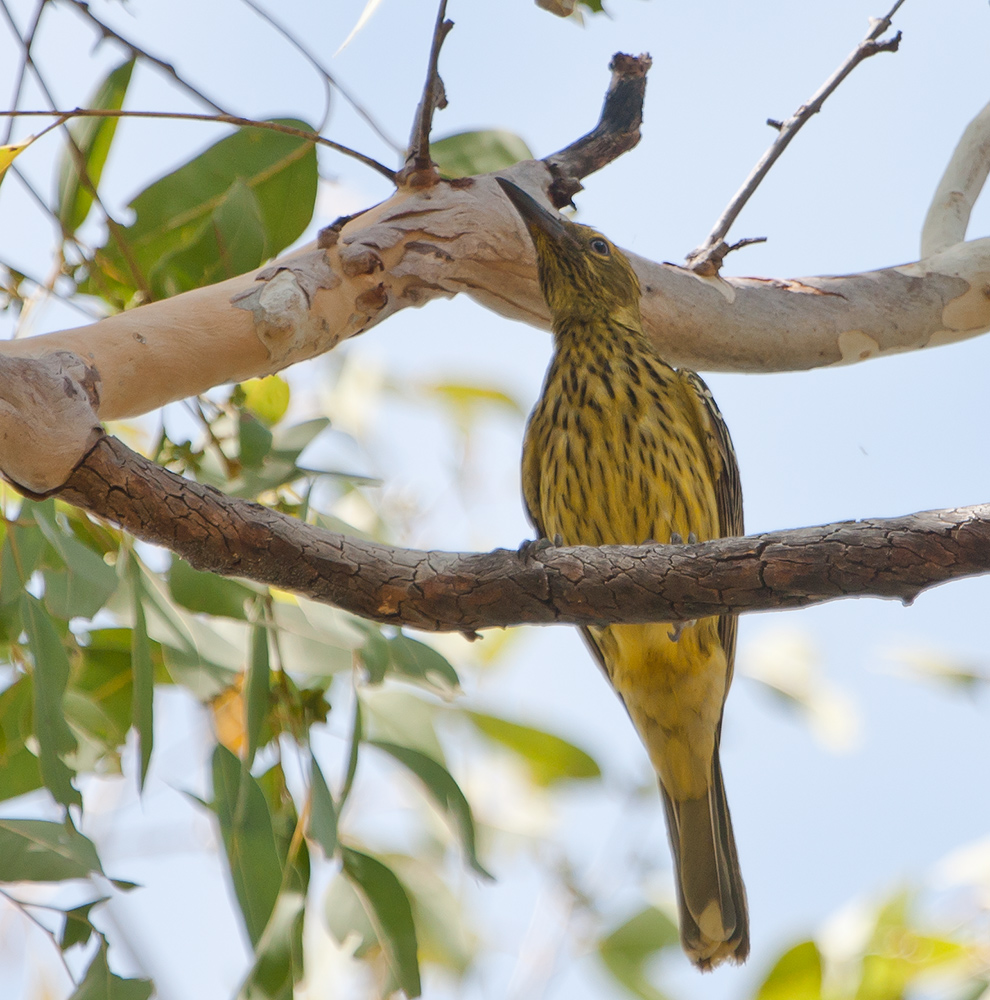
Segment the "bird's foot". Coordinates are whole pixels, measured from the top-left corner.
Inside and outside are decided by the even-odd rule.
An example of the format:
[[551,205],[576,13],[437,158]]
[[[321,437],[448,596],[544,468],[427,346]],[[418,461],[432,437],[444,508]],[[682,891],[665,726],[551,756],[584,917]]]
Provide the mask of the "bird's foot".
[[525,562],[529,562],[539,553],[555,545],[556,540],[552,541],[548,538],[544,537],[533,539],[525,539],[519,546],[517,551],[519,558]]
[[684,620],[672,624],[671,631],[667,634],[672,642],[677,642],[679,639],[684,629],[695,625],[697,620]]

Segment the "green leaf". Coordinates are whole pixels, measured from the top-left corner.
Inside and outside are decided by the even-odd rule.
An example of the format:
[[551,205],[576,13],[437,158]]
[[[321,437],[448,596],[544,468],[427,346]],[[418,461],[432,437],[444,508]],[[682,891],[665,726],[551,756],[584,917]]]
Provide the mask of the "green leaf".
[[814,941],[807,941],[794,946],[780,957],[760,987],[756,995],[756,1000],[820,1000],[822,993],[822,958]]
[[636,914],[599,942],[598,954],[615,979],[634,995],[646,1000],[667,1000],[666,995],[657,989],[648,978],[645,967],[649,959],[662,950],[677,947],[679,942],[679,934],[676,926],[670,917],[655,907],[647,907]]
[[471,711],[464,713],[482,733],[511,750],[523,758],[528,766],[533,781],[542,786],[549,786],[560,781],[601,777],[601,771],[596,761],[584,751],[559,737],[541,730],[511,722],[501,718]]
[[356,773],[360,746],[363,735],[362,707],[360,698],[355,694],[353,716],[347,767],[339,801],[339,808],[342,808],[351,791]]
[[245,709],[248,749],[244,765],[248,770],[252,766],[261,741],[262,729],[268,712],[270,688],[270,670],[268,636],[268,630],[264,623],[252,625],[250,655],[245,690]]
[[[312,218],[318,180],[315,146],[311,141],[259,128],[241,128],[144,190],[131,202],[137,220],[121,233],[128,246],[130,259],[149,284],[154,298],[168,297],[225,275],[230,267],[249,270],[278,253],[299,237]],[[111,301],[120,308],[129,303],[139,288],[129,263],[111,238],[91,266],[102,270],[101,280],[89,279],[80,285],[86,292],[99,295],[106,284],[112,287]],[[292,119],[280,123],[308,130],[310,126]]]
[[33,734],[33,704],[32,679],[30,675],[23,675],[0,694],[0,800],[10,799],[43,786],[38,758],[27,749],[24,741]]
[[94,844],[69,824],[29,819],[0,819],[0,882],[29,881],[54,882],[88,877],[92,872],[103,873]]
[[432,862],[401,855],[391,855],[386,859],[406,890],[412,907],[417,936],[420,963],[436,963],[460,973],[465,973],[478,947],[464,908],[440,876]]
[[17,797],[39,788],[43,785],[38,758],[23,745],[10,753],[0,754],[0,801]]
[[[69,125],[69,132],[78,150],[78,154],[67,144],[60,161],[57,200],[57,216],[64,230],[71,236],[85,220],[93,203],[93,197],[86,185],[82,182],[79,161],[80,156],[87,176],[94,189],[98,187],[103,169],[113,140],[119,119],[115,117],[79,119]],[[132,57],[111,71],[83,107],[101,110],[121,110],[136,60]]]
[[423,683],[443,694],[448,694],[459,689],[459,677],[449,662],[431,646],[400,634],[388,641],[388,649],[391,665],[395,672],[409,679]]
[[[130,728],[135,722],[135,709],[137,702],[133,691],[135,643],[143,644],[144,640],[136,639],[133,630],[128,628],[112,628],[89,631],[87,644],[80,649],[81,663],[73,668],[72,690],[77,696],[86,698],[100,709],[103,729],[90,729],[90,734],[111,750],[123,744]],[[154,675],[147,682],[167,683],[168,677],[164,670],[161,646],[148,638],[147,642]],[[73,717],[73,724],[83,725],[81,718]],[[142,694],[139,702],[143,704],[146,695]],[[127,599],[133,608],[133,596]],[[147,670],[147,664],[139,669]]]
[[54,501],[47,501],[35,506],[34,516],[40,530],[64,564],[64,569],[45,569],[45,604],[51,614],[65,620],[76,617],[92,618],[104,605],[117,589],[118,582],[115,570],[104,562],[102,555],[83,544],[71,533],[64,532],[56,522]]
[[212,573],[197,570],[177,556],[173,556],[168,576],[169,592],[177,603],[194,612],[246,620],[245,601],[253,600],[257,593],[241,583]]
[[356,934],[358,941],[352,952],[355,957],[361,959],[366,957],[370,951],[378,945],[378,938],[374,926],[369,918],[367,909],[354,885],[349,878],[341,874],[332,881],[327,889],[323,906],[324,917],[328,931],[341,946],[349,938]]
[[254,192],[238,177],[216,203],[211,213],[187,244],[160,259],[153,268],[150,275],[153,286],[165,289],[185,290],[217,282],[256,268],[266,258],[264,225],[259,204]]
[[293,984],[302,974],[301,957],[296,944],[300,940],[305,907],[305,894],[295,891],[285,891],[279,895],[271,916],[257,945],[255,963],[237,995],[238,1000],[293,1000]]
[[384,679],[391,658],[388,641],[381,634],[376,626],[369,630],[368,638],[359,651],[359,655],[367,670],[369,683],[374,685],[381,684]]
[[333,856],[338,846],[337,813],[331,793],[315,757],[311,756],[310,782],[311,804],[308,834],[320,844],[325,856],[329,858]]
[[141,571],[135,559],[130,558],[128,568],[132,584],[134,624],[131,634],[132,698],[132,717],[138,740],[140,766],[139,771],[139,790],[143,790],[153,748],[154,732],[154,666],[152,660],[151,644],[147,631],[144,607]]
[[105,897],[69,910],[65,914],[65,921],[59,939],[59,946],[63,952],[77,944],[85,945],[95,931],[89,917],[91,909],[100,902],[105,902]]
[[345,846],[342,850],[344,872],[356,888],[381,945],[391,972],[396,982],[410,999],[421,996],[421,985],[417,951],[416,933],[409,899],[404,888],[392,871],[377,859]]
[[0,604],[6,605],[19,600],[23,589],[38,566],[44,547],[44,539],[34,519],[32,509],[35,505],[25,500],[17,523],[8,522],[2,550],[0,554]]
[[250,940],[256,947],[274,908],[282,881],[282,870],[277,850],[270,811],[261,787],[229,750],[218,744],[214,750],[212,763],[214,799],[211,807],[218,818],[235,892]]
[[84,980],[72,994],[69,1000],[149,1000],[153,991],[153,985],[150,980],[138,979],[126,979],[118,976],[109,970],[106,955],[106,942],[102,939],[100,948],[90,964]]
[[457,831],[471,867],[482,876],[489,879],[494,878],[481,864],[477,857],[474,820],[468,802],[454,779],[443,766],[420,751],[383,741],[370,741],[373,745],[383,750],[410,770],[420,779],[432,796],[439,808],[449,816]]
[[[273,438],[272,432],[259,420],[250,413],[242,412],[240,416],[239,427],[239,458],[242,464],[250,469],[260,468],[271,449]],[[292,476],[296,470],[293,465],[287,472],[279,471],[280,481],[286,475]]]
[[872,936],[863,959],[861,980],[855,994],[856,1000],[901,1000],[914,980],[938,966],[956,962],[966,957],[967,949],[957,941],[933,937],[918,930],[911,922],[911,894],[903,891],[891,898],[880,910]]
[[364,715],[364,734],[367,739],[382,741],[416,749],[436,761],[446,763],[443,749],[437,736],[435,724],[438,708],[407,688],[391,687],[367,688],[361,692]]
[[534,158],[525,142],[515,134],[504,130],[463,131],[430,143],[430,154],[443,177],[454,178],[493,172],[508,167],[517,162]]
[[46,786],[58,803],[82,805],[81,796],[71,783],[72,773],[61,757],[77,748],[76,740],[66,722],[62,703],[69,676],[69,660],[56,629],[40,601],[26,593],[22,597],[22,614],[34,658],[34,729],[38,741],[41,773]]

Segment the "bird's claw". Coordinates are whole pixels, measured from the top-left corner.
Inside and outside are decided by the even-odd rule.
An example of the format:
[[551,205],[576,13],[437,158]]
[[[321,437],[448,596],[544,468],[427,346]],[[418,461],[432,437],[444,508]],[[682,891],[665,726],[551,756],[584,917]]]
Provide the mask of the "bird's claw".
[[697,620],[684,620],[672,624],[672,627],[668,635],[672,642],[677,642],[685,628],[695,625]]
[[539,553],[553,546],[554,543],[548,538],[544,537],[533,539],[527,539],[522,542],[517,550],[520,558],[524,561],[530,561]]

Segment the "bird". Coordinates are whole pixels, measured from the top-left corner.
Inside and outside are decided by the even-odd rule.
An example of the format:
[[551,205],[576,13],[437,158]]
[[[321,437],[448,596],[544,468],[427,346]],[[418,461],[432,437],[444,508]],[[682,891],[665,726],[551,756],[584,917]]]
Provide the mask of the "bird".
[[[742,490],[736,458],[727,426],[703,380],[694,371],[673,368],[662,359],[642,326],[639,280],[625,255],[600,232],[551,212],[510,180],[495,178],[524,223],[536,252],[540,288],[552,317],[553,353],[539,398],[525,428],[521,476],[526,513],[545,545],[674,544],[743,534]],[[658,776],[674,867],[681,942],[686,955],[701,971],[746,959],[750,948],[747,903],[721,771],[719,749],[724,703],[732,678],[738,618],[728,613],[672,626],[668,623],[592,625],[581,630],[588,645],[626,709]]]

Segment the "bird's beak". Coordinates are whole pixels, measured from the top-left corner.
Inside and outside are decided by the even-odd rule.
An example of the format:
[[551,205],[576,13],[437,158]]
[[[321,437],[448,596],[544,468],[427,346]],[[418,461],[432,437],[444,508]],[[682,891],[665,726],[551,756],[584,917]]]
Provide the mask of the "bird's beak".
[[516,185],[500,176],[495,179],[522,218],[534,239],[540,234],[552,243],[574,243],[574,237],[570,231],[567,222],[557,214],[548,210],[527,193]]

